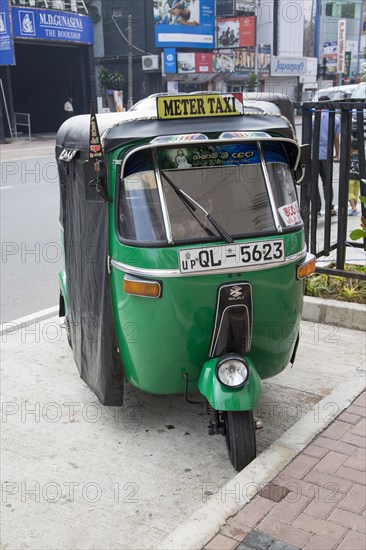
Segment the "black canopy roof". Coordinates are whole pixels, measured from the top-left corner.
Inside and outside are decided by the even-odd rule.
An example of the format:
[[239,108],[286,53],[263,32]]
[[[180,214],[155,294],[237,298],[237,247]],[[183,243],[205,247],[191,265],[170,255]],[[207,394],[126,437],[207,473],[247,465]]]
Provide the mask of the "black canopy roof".
[[[153,109],[144,110],[143,103],[138,110],[120,113],[98,114],[97,119],[99,128],[102,138],[104,151],[109,152],[127,142],[160,136],[198,132],[203,133],[233,131],[264,131],[294,140],[293,113],[291,101],[285,96],[262,94],[258,101],[258,94],[254,94],[255,101],[247,94],[244,99],[244,115],[231,117],[187,118],[176,120],[158,120]],[[90,119],[89,115],[80,115],[68,119],[61,127],[58,132],[56,142],[57,147],[82,151],[87,151],[89,146],[89,137]],[[289,116],[291,120],[286,117],[284,111]]]

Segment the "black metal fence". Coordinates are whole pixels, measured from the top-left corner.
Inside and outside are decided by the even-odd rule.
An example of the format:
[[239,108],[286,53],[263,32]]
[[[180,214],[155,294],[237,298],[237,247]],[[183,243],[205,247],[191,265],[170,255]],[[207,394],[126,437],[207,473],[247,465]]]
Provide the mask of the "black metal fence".
[[[311,144],[311,177],[307,178],[308,184],[301,187],[301,210],[304,221],[306,238],[309,250],[319,258],[327,257],[335,250],[335,267],[317,267],[316,272],[356,278],[366,280],[366,274],[358,272],[345,271],[346,253],[347,247],[366,250],[366,239],[351,242],[348,237],[348,202],[351,144],[352,139],[357,139],[360,174],[360,195],[366,197],[366,168],[365,161],[366,103],[321,101],[303,104],[302,113],[302,144]],[[338,209],[334,210],[333,197],[333,179],[338,171]],[[320,215],[319,188],[321,184],[324,192],[324,215]],[[361,203],[361,217],[366,217],[366,207]],[[334,157],[338,150],[337,140],[339,140],[339,159]],[[324,147],[324,136],[327,136],[326,146]],[[331,222],[337,220],[336,224]]]

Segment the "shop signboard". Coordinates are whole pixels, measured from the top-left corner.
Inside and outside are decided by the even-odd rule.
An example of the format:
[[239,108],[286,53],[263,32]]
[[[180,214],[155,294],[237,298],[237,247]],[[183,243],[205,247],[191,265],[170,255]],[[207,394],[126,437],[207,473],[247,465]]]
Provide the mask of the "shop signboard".
[[338,39],[337,62],[337,72],[342,74],[345,70],[345,57],[346,35],[346,20],[341,18],[338,22]]
[[0,3],[0,65],[14,65],[15,63],[13,40],[10,17],[10,10],[9,1],[1,0]]
[[84,44],[94,44],[93,25],[92,20],[88,15],[84,15],[73,12],[60,11],[44,9],[17,7],[11,7],[12,14],[13,34],[15,38],[39,40],[46,40],[64,42],[70,42]]

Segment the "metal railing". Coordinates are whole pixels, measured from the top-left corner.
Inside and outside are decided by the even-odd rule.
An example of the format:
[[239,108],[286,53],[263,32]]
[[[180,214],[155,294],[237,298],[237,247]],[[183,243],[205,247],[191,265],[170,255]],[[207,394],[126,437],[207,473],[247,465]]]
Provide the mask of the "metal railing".
[[16,138],[20,135],[24,133],[22,132],[18,132],[18,127],[22,127],[27,129],[28,139],[31,140],[31,129],[30,114],[26,113],[14,112],[14,128],[13,133]]
[[[308,248],[319,259],[328,257],[332,254],[335,267],[316,267],[317,272],[366,280],[366,274],[358,272],[352,272],[345,269],[347,247],[366,250],[366,239],[351,242],[348,238],[348,205],[351,140],[357,138],[360,174],[360,196],[366,196],[365,134],[366,130],[366,104],[351,102],[322,102],[304,103],[302,111],[302,144],[307,143],[311,145],[312,156],[311,161],[311,177],[309,183],[301,188],[301,208]],[[338,128],[340,138],[339,161],[336,165],[339,170],[338,211],[334,212],[333,199],[333,177],[335,165],[334,155],[335,135]],[[322,179],[324,194],[324,218],[319,216],[320,205],[319,200],[319,175]],[[322,133],[327,132],[326,159],[319,153],[319,144],[325,140],[321,138],[321,128],[323,124]],[[365,205],[361,204],[362,216],[366,217]],[[336,214],[337,225],[331,223]],[[329,122],[324,122],[324,115]]]
[[88,13],[88,10],[84,0],[11,0],[11,4],[21,7],[31,7],[51,9],[73,12]]

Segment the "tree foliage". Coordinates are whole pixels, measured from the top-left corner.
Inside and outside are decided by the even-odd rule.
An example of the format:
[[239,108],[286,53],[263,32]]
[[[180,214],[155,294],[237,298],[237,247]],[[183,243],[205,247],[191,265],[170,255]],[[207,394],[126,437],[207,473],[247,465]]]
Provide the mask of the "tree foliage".
[[123,74],[118,71],[111,72],[108,68],[102,68],[99,73],[98,78],[99,85],[102,93],[104,94],[107,90],[122,90],[123,82]]
[[256,74],[252,72],[252,73],[249,74],[245,84],[245,87],[246,91],[251,92],[258,90],[260,87],[260,83],[258,78]]

